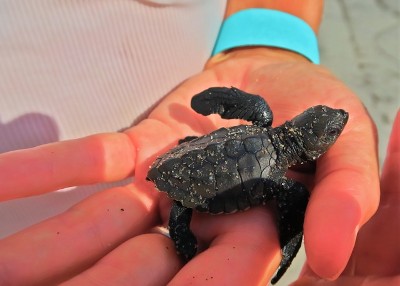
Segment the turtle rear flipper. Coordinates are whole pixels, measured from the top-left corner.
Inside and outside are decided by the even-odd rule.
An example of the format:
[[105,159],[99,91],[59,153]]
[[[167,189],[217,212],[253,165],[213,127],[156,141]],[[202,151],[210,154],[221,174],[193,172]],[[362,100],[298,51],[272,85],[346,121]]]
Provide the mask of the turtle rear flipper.
[[234,87],[229,88],[225,87],[212,87],[194,96],[191,103],[192,109],[203,115],[218,114],[225,119],[243,119],[251,122],[255,125],[260,126],[267,127],[271,126],[273,117],[271,109],[262,97],[244,92]]
[[193,209],[184,207],[180,202],[174,201],[171,209],[169,221],[169,230],[170,236],[174,243],[177,251],[180,257],[186,262],[193,258],[197,251],[197,240],[196,238],[190,229],[190,223],[192,216]]
[[279,213],[278,220],[280,243],[282,251],[282,260],[274,277],[272,278],[271,283],[274,284],[282,277],[291,264],[294,258],[298,252],[301,246],[303,235],[303,229],[304,217],[309,198],[309,194],[305,186],[295,181],[288,179],[282,179],[281,181],[280,188],[276,188],[273,195],[277,203],[278,213]]

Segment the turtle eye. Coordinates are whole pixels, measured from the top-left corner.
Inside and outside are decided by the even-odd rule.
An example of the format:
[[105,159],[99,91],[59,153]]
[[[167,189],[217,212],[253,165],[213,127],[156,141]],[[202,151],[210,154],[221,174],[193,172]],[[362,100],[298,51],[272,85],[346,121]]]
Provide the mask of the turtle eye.
[[333,127],[329,129],[327,133],[330,137],[335,137],[339,135],[340,131],[340,129],[338,128]]

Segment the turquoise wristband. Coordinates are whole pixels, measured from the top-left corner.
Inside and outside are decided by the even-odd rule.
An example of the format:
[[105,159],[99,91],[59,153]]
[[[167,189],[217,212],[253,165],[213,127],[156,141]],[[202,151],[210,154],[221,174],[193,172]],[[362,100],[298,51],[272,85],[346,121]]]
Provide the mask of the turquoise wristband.
[[215,55],[226,50],[239,47],[252,46],[265,46],[281,48],[295,52],[307,58],[315,64],[319,64],[319,55],[317,38],[311,27],[303,20],[290,14],[275,10],[271,10],[258,8],[253,8],[240,11],[229,16],[223,23],[218,36],[212,55]]

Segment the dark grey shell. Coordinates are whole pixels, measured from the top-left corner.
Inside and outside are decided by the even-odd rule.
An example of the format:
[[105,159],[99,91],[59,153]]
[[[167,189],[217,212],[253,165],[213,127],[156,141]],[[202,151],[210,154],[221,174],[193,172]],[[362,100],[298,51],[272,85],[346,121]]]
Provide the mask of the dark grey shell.
[[285,170],[276,164],[277,154],[271,142],[269,131],[272,129],[250,125],[240,125],[229,128],[221,128],[209,134],[181,144],[171,150],[155,161],[148,174],[148,179],[154,182],[159,190],[167,193],[170,198],[180,202],[186,207],[213,213],[227,213],[246,209],[253,205],[258,205],[261,201],[265,201],[265,186],[261,182],[261,178],[267,179],[278,178],[284,175]]
[[278,213],[277,218],[280,243],[283,257],[275,276],[271,280],[272,284],[276,283],[289,267],[302,243],[304,217],[309,197],[308,189],[300,183],[285,177],[285,173],[290,166],[315,160],[327,151],[337,140],[348,120],[348,112],[320,105],[309,108],[299,115],[277,127],[271,129],[272,119],[272,111],[262,97],[250,94],[236,88],[214,87],[201,92],[193,97],[191,103],[193,110],[203,115],[218,114],[223,118],[247,120],[254,125],[241,125],[229,128],[222,128],[202,137],[188,137],[179,142],[184,142],[158,158],[150,168],[146,178],[154,182],[158,189],[173,199],[168,225],[171,238],[180,257],[185,261],[192,259],[197,253],[197,240],[190,228],[193,209],[213,213],[231,213],[274,200]]

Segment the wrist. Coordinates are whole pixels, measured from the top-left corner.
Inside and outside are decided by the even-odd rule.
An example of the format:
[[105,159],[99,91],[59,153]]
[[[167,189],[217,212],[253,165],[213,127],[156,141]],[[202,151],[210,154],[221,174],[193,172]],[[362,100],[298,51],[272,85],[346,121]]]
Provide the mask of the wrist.
[[261,8],[275,10],[287,13],[297,17],[301,19],[307,23],[311,27],[315,33],[317,33],[322,20],[323,8],[323,0],[304,0],[300,1],[286,0],[245,0],[247,1],[239,0],[229,0],[227,6],[225,17],[226,18],[235,13],[245,9],[254,8]]
[[306,58],[315,64],[319,64],[318,42],[315,33],[312,29],[304,20],[285,12],[275,10],[260,8],[252,8],[239,11],[229,16],[222,24],[219,35],[214,46],[213,55],[224,54],[238,48],[259,47],[263,47],[276,48],[289,51],[294,52]]

